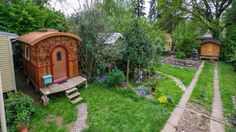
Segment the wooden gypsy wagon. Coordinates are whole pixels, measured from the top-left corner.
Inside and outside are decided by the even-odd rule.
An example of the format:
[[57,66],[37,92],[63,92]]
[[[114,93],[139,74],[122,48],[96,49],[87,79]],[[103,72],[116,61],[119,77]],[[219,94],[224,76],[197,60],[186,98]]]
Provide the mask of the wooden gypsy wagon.
[[220,55],[220,45],[221,45],[219,41],[215,39],[214,40],[210,32],[208,31],[205,35],[201,37],[200,53],[200,58],[203,59],[209,59],[218,60]]
[[72,89],[76,86],[87,80],[79,76],[78,61],[78,42],[82,42],[81,38],[75,35],[69,33],[61,32],[54,30],[38,30],[40,31],[32,32],[21,36],[17,39],[20,40],[23,59],[23,69],[26,75],[36,88],[40,89],[41,92],[45,95],[55,93]]

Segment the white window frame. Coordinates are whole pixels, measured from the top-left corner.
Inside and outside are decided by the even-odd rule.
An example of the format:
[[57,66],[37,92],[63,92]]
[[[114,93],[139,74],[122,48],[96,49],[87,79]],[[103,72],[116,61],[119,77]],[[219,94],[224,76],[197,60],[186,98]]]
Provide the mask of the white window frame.
[[[28,45],[25,45],[25,57],[29,61],[30,60],[30,47]],[[27,52],[27,50],[29,51]],[[27,54],[28,53],[28,54]]]

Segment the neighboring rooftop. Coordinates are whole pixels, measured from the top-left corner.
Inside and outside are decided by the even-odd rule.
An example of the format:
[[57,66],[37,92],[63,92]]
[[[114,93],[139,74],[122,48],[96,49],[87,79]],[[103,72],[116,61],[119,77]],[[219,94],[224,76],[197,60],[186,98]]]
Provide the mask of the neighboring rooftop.
[[98,35],[100,39],[103,39],[104,40],[104,44],[111,45],[115,45],[120,38],[124,38],[123,37],[121,33],[99,33],[99,35]]
[[0,35],[3,36],[7,36],[11,39],[16,39],[18,37],[17,34],[6,32],[4,32],[0,31]]

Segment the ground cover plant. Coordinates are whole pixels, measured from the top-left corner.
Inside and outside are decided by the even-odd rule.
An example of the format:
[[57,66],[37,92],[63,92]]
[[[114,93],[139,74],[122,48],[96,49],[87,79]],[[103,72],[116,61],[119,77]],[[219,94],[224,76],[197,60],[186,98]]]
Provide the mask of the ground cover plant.
[[36,132],[53,132],[57,131],[64,132],[69,131],[74,125],[75,120],[76,122],[77,116],[77,111],[74,105],[71,104],[67,98],[63,95],[59,95],[58,97],[52,98],[46,106],[42,105],[36,108],[36,110],[33,116],[32,115],[32,120],[30,123],[30,127],[29,129]]
[[[166,122],[176,104],[177,103],[164,105],[154,102],[150,101],[138,95],[129,89],[125,89],[121,90],[117,89],[115,90],[110,88],[106,85],[91,84],[88,89],[81,89],[81,95],[85,100],[86,103],[88,103],[88,117],[87,122],[90,127],[85,131],[127,131],[125,130],[134,131],[160,131]],[[181,91],[174,87],[169,87],[169,94],[173,94],[176,90],[180,95],[176,96],[178,101],[181,95]],[[163,94],[167,94],[163,86],[163,90],[161,87],[159,91],[163,91]]]
[[[236,118],[236,109],[235,111],[232,99],[232,96],[236,96],[236,73],[234,72],[233,71],[233,67],[231,65],[227,64],[221,62],[220,64],[219,62],[219,77],[220,89],[223,106],[224,115],[227,119],[232,120],[234,118]],[[233,129],[236,129],[235,127],[233,128],[228,127],[227,130],[228,131],[233,131]]]
[[157,67],[156,66],[156,70],[172,76],[176,77],[181,80],[186,87],[190,84],[194,75],[196,71],[196,69],[194,68],[187,68],[174,66],[167,64],[161,64],[161,66]]
[[192,102],[198,104],[199,104],[204,107],[207,111],[211,112],[212,108],[213,99],[214,93],[213,87],[214,69],[214,65],[212,63],[206,62],[204,67],[203,68],[198,81],[194,89],[190,98],[190,102]]

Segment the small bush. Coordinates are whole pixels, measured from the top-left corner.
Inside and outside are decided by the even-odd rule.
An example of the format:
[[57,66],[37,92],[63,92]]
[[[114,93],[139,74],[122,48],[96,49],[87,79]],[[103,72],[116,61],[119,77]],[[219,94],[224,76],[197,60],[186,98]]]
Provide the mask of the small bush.
[[33,113],[35,109],[32,103],[32,100],[27,96],[20,92],[16,93],[9,93],[8,95],[8,99],[6,99],[5,103],[6,115],[8,130],[9,131],[16,131],[18,127],[21,127],[18,125],[29,125],[30,117],[32,113]]
[[158,85],[158,80],[155,76],[154,78],[150,78],[148,84],[147,82],[147,86],[151,87],[152,91],[155,91]]
[[115,67],[115,68],[110,71],[107,75],[107,84],[110,86],[120,86],[122,83],[123,82],[125,81],[125,77],[124,73]]
[[182,59],[182,60],[186,59],[186,56],[184,52],[177,52],[176,55],[177,60],[178,59]]

